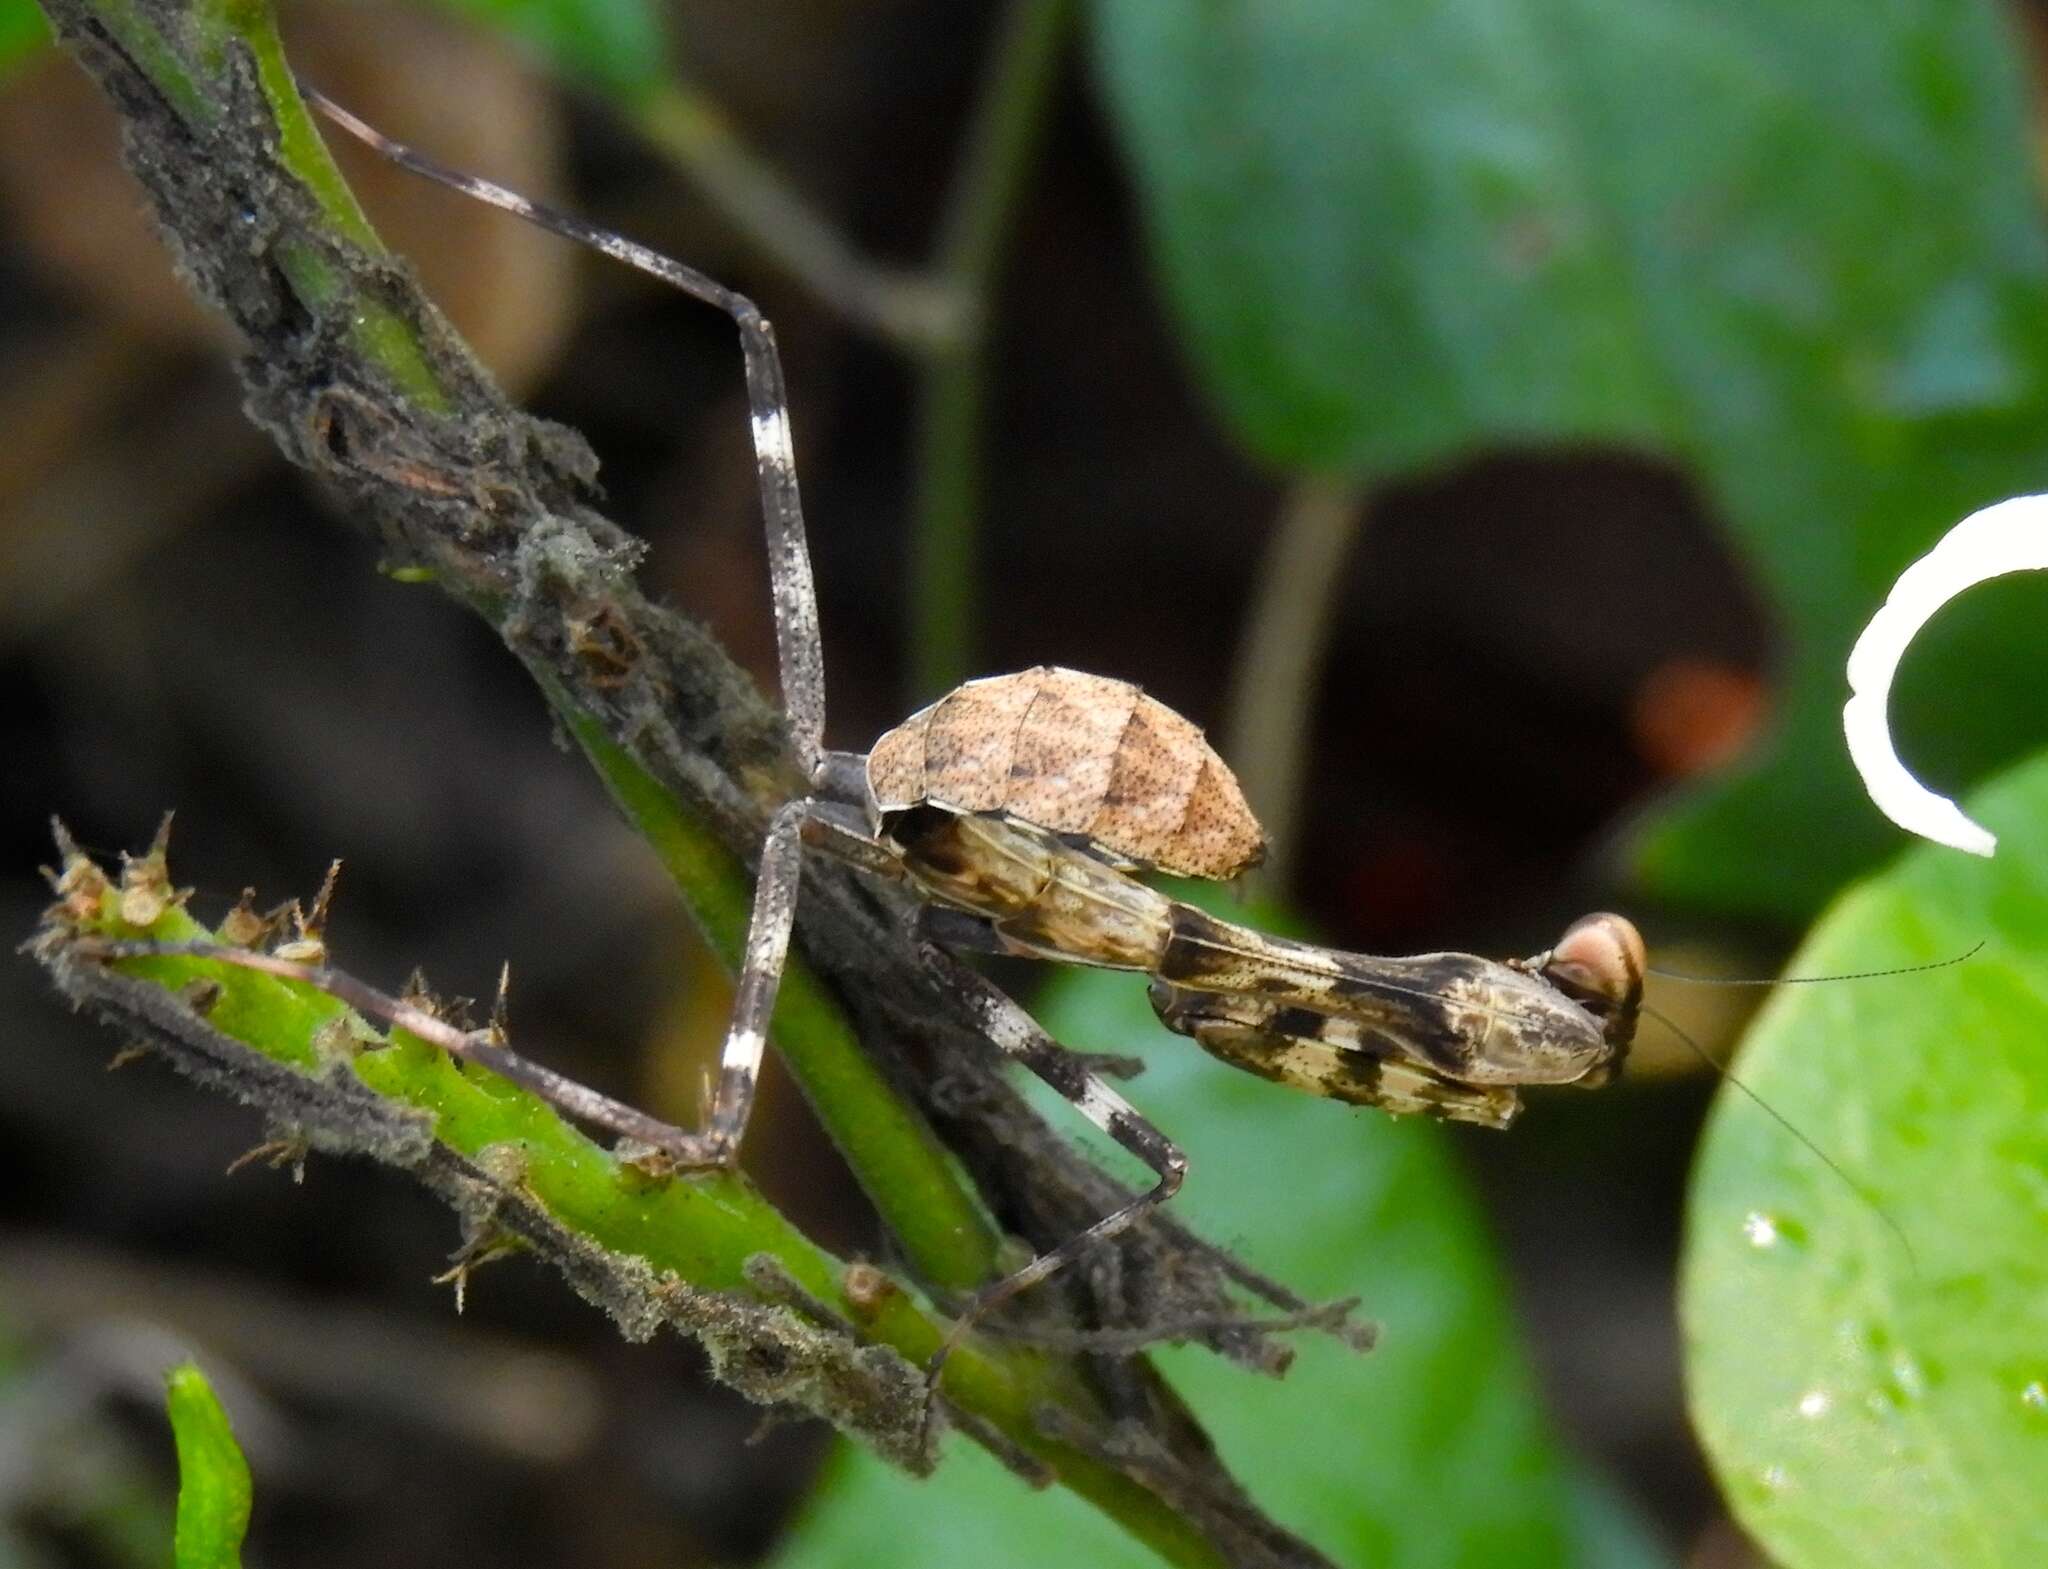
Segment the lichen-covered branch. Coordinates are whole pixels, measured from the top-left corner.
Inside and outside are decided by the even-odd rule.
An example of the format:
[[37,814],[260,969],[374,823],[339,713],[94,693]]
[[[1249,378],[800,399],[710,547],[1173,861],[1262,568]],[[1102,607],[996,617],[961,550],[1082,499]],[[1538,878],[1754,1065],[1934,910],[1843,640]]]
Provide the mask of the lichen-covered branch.
[[[458,1062],[401,1030],[381,1031],[324,991],[218,960],[176,954],[116,958],[120,942],[212,940],[233,947],[319,949],[319,932],[297,913],[260,919],[245,904],[211,932],[191,916],[169,877],[163,838],[113,880],[59,833],[64,865],[53,879],[57,896],[31,949],[66,996],[190,1076],[261,1111],[276,1149],[361,1156],[407,1171],[447,1200],[463,1222],[462,1270],[513,1245],[535,1253],[636,1340],[671,1324],[705,1345],[714,1374],[759,1402],[794,1406],[829,1420],[915,1472],[929,1469],[923,1366],[944,1330],[877,1269],[840,1262],[810,1242],[735,1172],[678,1173],[596,1145],[528,1091]],[[1057,1480],[1089,1498],[1176,1564],[1248,1561],[1212,1523],[1107,1458],[1115,1444],[1090,1396],[1058,1362],[1032,1351],[966,1345],[948,1363],[944,1394],[966,1429],[1040,1484]],[[1258,1562],[1314,1561],[1267,1555]]]
[[[150,193],[186,277],[241,330],[249,412],[293,461],[317,474],[374,529],[390,564],[430,578],[494,625],[664,861],[712,939],[731,953],[764,820],[797,785],[779,717],[702,629],[647,602],[631,575],[639,546],[590,507],[594,461],[578,437],[512,410],[362,222],[305,114],[258,0],[47,0],[53,23],[122,111],[131,165]],[[807,867],[799,955],[774,1037],[920,1278],[942,1291],[963,1292],[991,1272],[994,1237],[948,1155],[956,1151],[1007,1227],[1047,1245],[1117,1206],[1123,1191],[1041,1126],[915,958],[894,895],[833,866]],[[1246,1545],[1249,1510],[1170,1394],[1142,1364],[1120,1364],[1106,1388],[1121,1421],[1153,1426],[1152,1457],[1127,1464],[1081,1362],[1025,1358],[1045,1374],[1006,1419],[971,1389],[979,1370],[1012,1365],[984,1351],[948,1364],[946,1395],[1126,1523],[1182,1560],[1289,1561]],[[350,1124],[366,1090],[364,1075],[261,1067],[215,1012],[201,1019],[159,987],[119,975],[54,941],[43,954],[68,991],[282,1120],[328,1136],[424,1137],[379,1095],[376,1119]],[[1235,1293],[1246,1290],[1292,1313],[1306,1304],[1166,1220],[1120,1238],[1120,1268],[1061,1285],[1081,1321],[1124,1337],[1176,1329],[1268,1373],[1285,1368],[1288,1347],[1242,1319]],[[653,1267],[759,1312],[765,1299],[744,1258],[769,1255],[805,1293],[831,1303],[838,1268],[783,1225],[788,1248],[735,1249],[708,1275],[685,1254]],[[513,1183],[512,1231],[567,1263],[571,1244],[606,1247],[549,1205],[523,1210]],[[402,1161],[454,1197],[494,1140],[465,1151],[442,1132]],[[1098,1433],[1087,1445],[1047,1439],[1031,1403],[1051,1395],[1063,1425]],[[902,1295],[902,1343],[863,1324],[863,1332],[915,1359],[925,1320]],[[464,1074],[419,1063],[449,1087],[482,1093]],[[400,1042],[374,1057],[381,1066],[410,1063]]]

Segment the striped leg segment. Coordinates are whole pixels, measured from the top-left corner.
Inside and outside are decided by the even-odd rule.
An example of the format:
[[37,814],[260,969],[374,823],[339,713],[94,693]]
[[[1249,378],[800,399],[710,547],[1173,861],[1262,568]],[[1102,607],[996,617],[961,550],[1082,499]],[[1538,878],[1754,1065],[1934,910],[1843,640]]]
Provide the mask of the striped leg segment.
[[800,800],[787,803],[773,817],[761,855],[743,965],[738,979],[734,1007],[722,1051],[720,1074],[703,1138],[716,1154],[716,1163],[728,1163],[735,1157],[755,1096],[769,1026],[785,965],[801,882],[802,829],[810,803]]
[[1053,1275],[1099,1243],[1122,1232],[1147,1211],[1167,1201],[1179,1190],[1189,1165],[1185,1155],[1079,1058],[1047,1035],[1021,1006],[983,977],[928,942],[923,945],[924,959],[942,985],[959,999],[984,1035],[1077,1107],[1083,1115],[1157,1174],[1156,1185],[1013,1273],[984,1288],[954,1324],[927,1369],[935,1384],[945,1360],[977,1321],[1014,1296]]
[[[308,101],[344,130],[403,167],[635,268],[728,314],[739,331],[767,546],[784,702],[793,744],[809,788],[864,799],[859,760],[824,751],[825,687],[820,627],[794,457],[785,375],[772,328],[753,301],[667,256],[475,176],[454,171],[375,129],[320,94],[302,87]],[[720,1075],[705,1132],[667,1146],[689,1165],[726,1164],[733,1158],[752,1106],[768,1027],[788,948],[800,880],[801,836],[809,802],[784,805],[767,832],[734,1014],[723,1048]],[[814,831],[835,842],[861,837],[837,821],[821,822]],[[861,864],[872,864],[876,847],[868,844]]]
[[165,956],[183,956],[216,961],[302,983],[333,996],[364,1016],[404,1031],[461,1059],[476,1063],[538,1095],[571,1116],[661,1150],[684,1167],[705,1167],[725,1164],[729,1158],[703,1136],[677,1128],[513,1052],[504,1042],[499,1027],[467,1031],[411,1002],[393,997],[338,969],[291,960],[267,953],[203,940],[174,942],[97,940],[81,941],[80,950],[108,960]]
[[784,703],[795,746],[807,779],[815,778],[822,762],[825,698],[823,659],[816,600],[794,460],[785,377],[772,328],[753,301],[661,253],[536,202],[496,183],[451,169],[387,136],[302,82],[302,95],[332,122],[399,166],[620,261],[730,315],[740,334],[761,498],[766,526]]

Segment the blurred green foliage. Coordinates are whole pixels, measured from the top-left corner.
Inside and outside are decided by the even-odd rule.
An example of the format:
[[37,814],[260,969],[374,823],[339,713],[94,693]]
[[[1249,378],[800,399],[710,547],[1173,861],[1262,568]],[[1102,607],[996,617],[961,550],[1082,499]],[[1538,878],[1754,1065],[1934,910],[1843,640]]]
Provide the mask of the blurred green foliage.
[[950,1569],[970,1563],[981,1569],[1041,1569],[1050,1561],[1046,1543],[1059,1543],[1059,1561],[1101,1569],[1157,1569],[1159,1558],[1082,1502],[1057,1490],[1036,1491],[978,1446],[957,1440],[948,1442],[938,1479],[922,1483],[846,1444],[840,1443],[811,1490],[801,1515],[772,1561],[780,1569]]
[[1925,846],[1841,899],[1793,962],[1792,974],[1837,974],[1928,961],[1987,945],[1967,961],[1932,973],[1784,990],[1760,1020],[1737,1065],[1746,1082],[1848,1169],[1868,1200],[1738,1096],[1724,1092],[1698,1163],[1690,1204],[1683,1295],[1693,1412],[1732,1506],[1785,1569],[1858,1569],[1889,1564],[2011,1569],[2048,1563],[2048,1084],[2048,753],[1977,793],[1967,809],[2002,837],[1991,861]]
[[174,1569],[239,1569],[241,1545],[247,1528],[252,1501],[250,1472],[224,1410],[199,1366],[189,1361],[168,1371],[166,1401],[178,1456],[179,1482],[174,1545]]
[[658,9],[648,0],[431,0],[436,5],[504,32],[565,81],[630,104],[646,97],[671,77],[668,38]]
[[[1611,443],[1669,456],[1698,482],[1760,580],[1785,639],[1780,719],[1764,757],[1652,827],[1639,861],[1654,890],[1677,903],[1802,920],[1895,839],[1858,790],[1838,735],[1843,663],[1855,629],[1905,562],[1973,506],[2041,486],[2048,471],[2048,265],[2024,106],[2022,49],[1990,0],[1815,0],[1796,6],[1728,5],[1719,0],[1221,0],[1099,0],[1099,76],[1132,161],[1163,283],[1215,402],[1242,441],[1271,464],[1387,481],[1504,444]],[[1933,700],[1900,716],[1951,788],[2017,756],[2040,735],[2037,693],[2048,672],[2037,603],[2013,596],[1917,656]]]
[[[1067,1493],[1034,1492],[977,1446],[956,1443],[946,1455],[943,1489],[909,1478],[853,1445],[841,1443],[829,1462],[803,1514],[774,1561],[779,1569],[951,1569],[968,1562],[980,1569],[1045,1569],[1048,1543],[1059,1544],[1059,1561],[1101,1569],[1156,1569],[1157,1559]],[[1648,1536],[1633,1509],[1591,1478],[1580,1477],[1565,1505],[1573,1512],[1569,1557],[1556,1561],[1575,1569],[1645,1569],[1671,1561]],[[1422,1563],[1524,1563],[1545,1561],[1527,1556],[1459,1558],[1469,1545],[1461,1532],[1440,1533],[1442,1559],[1415,1558]],[[1409,1545],[1423,1551],[1418,1532]]]
[[47,46],[52,36],[39,8],[30,0],[0,0],[0,82],[11,71]]
[[[1177,1215],[1314,1300],[1362,1294],[1363,1312],[1383,1326],[1380,1348],[1363,1356],[1313,1335],[1297,1338],[1298,1359],[1284,1381],[1258,1381],[1202,1350],[1164,1350],[1156,1358],[1212,1435],[1233,1471],[1273,1517],[1341,1563],[1397,1569],[1464,1563],[1511,1569],[1654,1565],[1665,1560],[1627,1518],[1586,1504],[1577,1469],[1542,1414],[1486,1228],[1443,1131],[1285,1091],[1217,1064],[1189,1042],[1163,1034],[1138,979],[1115,973],[1066,971],[1054,977],[1037,1012],[1057,1038],[1077,1048],[1144,1055],[1151,1065],[1130,1091],[1149,1118],[1188,1141],[1194,1162]],[[955,1455],[942,1472],[946,1484],[916,1494],[920,1539],[974,1541],[979,1564],[1042,1564],[1046,1501],[986,1464],[954,1481]],[[872,1516],[902,1518],[900,1484],[849,1458],[798,1536],[791,1565],[881,1563],[959,1563],[935,1545],[927,1558],[905,1559],[911,1541],[877,1532]],[[1041,1095],[1046,1116],[1072,1128],[1072,1108]],[[1123,1563],[1108,1547],[1101,1557],[1071,1561]],[[1598,1557],[1594,1541],[1616,1543]]]
[[[431,4],[501,32],[517,41],[531,56],[568,82],[626,102],[641,98],[670,77],[667,35],[658,9],[647,0],[427,0]],[[0,75],[49,44],[50,32],[34,0],[0,0]]]

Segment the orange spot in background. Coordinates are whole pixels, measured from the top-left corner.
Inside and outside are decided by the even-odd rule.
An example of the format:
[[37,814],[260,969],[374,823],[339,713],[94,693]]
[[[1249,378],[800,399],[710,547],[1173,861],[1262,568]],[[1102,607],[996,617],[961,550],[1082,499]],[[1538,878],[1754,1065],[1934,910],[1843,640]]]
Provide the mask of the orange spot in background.
[[1668,776],[1691,777],[1725,766],[1745,749],[1761,727],[1769,704],[1765,682],[1754,672],[1706,660],[1682,658],[1671,660],[1651,672],[1636,690],[1631,706],[1630,729],[1637,752],[1653,769]]

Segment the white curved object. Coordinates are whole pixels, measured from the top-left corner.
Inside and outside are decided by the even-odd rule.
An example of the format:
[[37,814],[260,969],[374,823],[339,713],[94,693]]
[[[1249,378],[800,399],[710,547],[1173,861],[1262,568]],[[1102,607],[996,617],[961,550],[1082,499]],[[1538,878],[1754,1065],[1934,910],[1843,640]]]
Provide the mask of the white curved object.
[[2048,569],[2048,496],[2032,495],[2002,501],[1969,515],[1899,576],[1887,599],[1862,632],[1849,655],[1847,674],[1851,695],[1842,712],[1848,750],[1874,803],[1897,825],[1936,842],[1982,856],[1992,855],[1996,836],[1966,816],[1953,801],[1922,786],[1899,759],[1888,730],[1887,697],[1902,656],[1916,634],[1947,603],[1975,584],[2015,571]]

